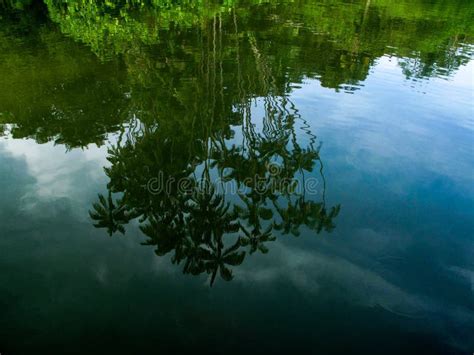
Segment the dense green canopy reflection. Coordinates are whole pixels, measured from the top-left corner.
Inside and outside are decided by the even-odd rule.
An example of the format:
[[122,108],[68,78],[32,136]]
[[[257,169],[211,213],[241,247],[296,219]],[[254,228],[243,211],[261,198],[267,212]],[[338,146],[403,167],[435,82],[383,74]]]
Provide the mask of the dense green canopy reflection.
[[[367,0],[344,4],[339,0],[313,1],[302,0],[283,2],[249,0],[243,1],[151,1],[133,0],[116,2],[47,0],[43,3],[24,0],[2,2],[10,9],[0,20],[0,56],[2,63],[0,70],[0,123],[13,124],[12,133],[15,138],[32,137],[41,142],[54,140],[71,148],[104,141],[106,133],[115,131],[139,111],[141,120],[151,112],[148,105],[172,87],[172,99],[192,101],[193,92],[187,92],[189,81],[198,80],[202,63],[223,65],[211,72],[224,78],[225,95],[235,98],[263,96],[268,94],[285,95],[305,78],[317,78],[324,87],[351,92],[360,89],[373,64],[383,55],[397,55],[403,71],[409,79],[448,75],[467,62],[472,54],[474,4],[466,0],[407,1]],[[59,40],[63,34],[70,36],[78,43]],[[18,28],[29,28],[27,33],[18,33]],[[97,57],[79,44],[85,43]],[[24,48],[24,55],[18,56],[18,48]],[[77,102],[88,103],[77,108]],[[208,86],[200,90],[214,90]]]

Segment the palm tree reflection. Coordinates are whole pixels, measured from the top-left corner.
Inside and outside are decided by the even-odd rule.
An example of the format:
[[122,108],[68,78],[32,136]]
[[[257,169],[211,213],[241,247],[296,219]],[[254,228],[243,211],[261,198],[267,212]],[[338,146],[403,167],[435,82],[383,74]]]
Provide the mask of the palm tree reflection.
[[[304,183],[306,175],[319,174],[319,180],[323,181],[322,166],[319,155],[320,147],[315,147],[315,137],[309,134],[307,129],[297,133],[296,121],[303,121],[294,109],[286,109],[287,98],[277,104],[266,105],[263,129],[258,133],[250,116],[250,109],[243,110],[239,119],[243,143],[237,146],[235,138],[223,136],[222,130],[211,131],[210,126],[203,137],[194,136],[194,140],[182,140],[180,134],[165,136],[159,130],[143,123],[130,125],[136,128],[132,133],[124,134],[125,142],[119,142],[109,150],[111,166],[105,170],[110,179],[108,199],[101,196],[91,212],[96,227],[107,229],[108,233],[125,232],[124,225],[132,219],[139,218],[140,228],[147,239],[143,244],[154,246],[156,255],[161,256],[172,253],[171,262],[183,266],[183,273],[195,275],[208,273],[212,286],[218,274],[227,282],[233,278],[232,267],[242,264],[246,256],[258,252],[266,254],[272,241],[285,234],[299,235],[302,225],[318,234],[323,231],[330,232],[334,229],[334,221],[341,206],[327,207],[325,200],[325,183],[321,184],[320,195],[307,194]],[[167,187],[154,191],[146,184],[158,172],[165,177]],[[309,140],[308,146],[303,148],[298,144],[297,136]],[[121,198],[113,202],[112,193],[121,193]],[[179,188],[184,177],[187,189]],[[313,169],[319,163],[320,169]],[[319,196],[320,202],[314,199]]]
[[[186,73],[192,72],[192,78],[178,79],[172,55],[156,70],[157,65],[150,62],[150,74],[144,79],[153,77],[163,85],[158,87],[150,82],[145,91],[141,83],[132,100],[136,106],[136,111],[115,145],[109,149],[110,166],[105,171],[110,180],[108,186],[109,194],[117,194],[121,197],[116,204],[111,202],[96,204],[91,215],[97,227],[106,228],[109,233],[124,231],[124,225],[132,218],[138,218],[141,230],[147,239],[144,244],[154,246],[157,256],[171,255],[172,264],[183,265],[183,273],[192,275],[209,274],[211,286],[218,274],[226,281],[233,279],[232,268],[242,264],[247,254],[268,253],[272,241],[285,234],[299,235],[302,227],[316,232],[331,231],[340,206],[327,207],[325,200],[325,184],[319,146],[308,125],[288,96],[287,85],[281,85],[272,72],[273,68],[255,38],[250,38],[248,49],[237,47],[235,68],[225,64],[225,48],[221,43],[220,19],[214,17],[209,28],[201,33],[202,53],[195,64],[187,63]],[[305,181],[318,179],[318,191],[307,191]],[[160,189],[149,183],[160,176]],[[244,66],[241,60],[243,52],[247,61]],[[262,119],[257,120],[257,111]],[[186,188],[181,187],[184,180]]]

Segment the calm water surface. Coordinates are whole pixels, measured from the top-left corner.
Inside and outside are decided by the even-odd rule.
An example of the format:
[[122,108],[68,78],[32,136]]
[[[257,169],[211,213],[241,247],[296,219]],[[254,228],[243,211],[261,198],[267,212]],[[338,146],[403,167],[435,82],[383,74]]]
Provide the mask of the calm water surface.
[[474,3],[468,0],[385,0],[205,1],[135,0],[124,1],[0,0],[0,354],[129,354],[205,352],[211,354],[248,353],[355,353],[472,354],[474,348]]

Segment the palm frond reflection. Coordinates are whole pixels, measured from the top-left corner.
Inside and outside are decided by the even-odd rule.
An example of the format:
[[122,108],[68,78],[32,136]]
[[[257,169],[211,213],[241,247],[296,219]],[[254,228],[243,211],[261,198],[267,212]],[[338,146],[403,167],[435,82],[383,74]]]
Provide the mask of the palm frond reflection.
[[[255,38],[249,37],[246,43],[252,55],[245,57],[253,63],[241,63],[239,53],[242,49],[237,48],[235,66],[226,65],[226,51],[220,40],[220,18],[214,17],[207,28],[200,31],[199,56],[196,63],[186,63],[187,78],[177,81],[172,53],[160,66],[150,63],[150,76],[164,86],[140,84],[135,92],[135,113],[122,131],[116,144],[110,147],[108,159],[111,165],[104,170],[109,178],[108,192],[120,196],[120,210],[138,219],[141,230],[146,237],[145,245],[153,246],[158,256],[171,255],[171,262],[182,267],[183,273],[192,275],[209,274],[211,286],[219,275],[226,281],[233,279],[232,268],[238,266],[251,254],[269,252],[271,242],[285,234],[299,235],[303,227],[316,233],[333,231],[334,221],[340,210],[339,206],[326,207],[326,185],[320,153],[321,147],[307,122],[302,116],[273,72],[274,68]],[[97,213],[92,213],[97,227],[108,228],[109,232],[123,232],[123,218],[118,219],[99,208]]]

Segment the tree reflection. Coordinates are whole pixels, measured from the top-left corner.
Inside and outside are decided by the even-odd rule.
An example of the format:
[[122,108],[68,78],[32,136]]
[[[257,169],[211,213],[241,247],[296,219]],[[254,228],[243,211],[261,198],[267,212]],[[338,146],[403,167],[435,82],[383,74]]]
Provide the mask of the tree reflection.
[[[51,141],[64,145],[69,149],[107,142],[109,133],[118,131],[134,115],[149,123],[155,119],[157,109],[166,110],[170,116],[179,115],[174,105],[194,105],[193,94],[198,91],[201,99],[230,117],[228,104],[243,110],[242,99],[247,95],[264,98],[271,94],[280,97],[288,96],[294,86],[309,78],[318,80],[323,87],[351,93],[361,89],[374,64],[382,56],[396,56],[402,71],[410,79],[449,76],[471,59],[474,31],[471,21],[474,3],[462,0],[350,1],[332,0],[320,1],[299,0],[292,2],[269,0],[196,1],[146,0],[113,1],[55,0],[7,0],[0,3],[0,48],[2,64],[0,68],[0,126],[10,125],[13,138],[32,138],[41,143]],[[174,124],[185,126],[194,122],[198,130],[203,112]],[[193,81],[203,79],[204,70],[209,76],[201,84]],[[173,97],[166,95],[166,90],[176,91]],[[220,129],[230,129],[227,121]],[[221,100],[231,96],[235,100]]]
[[[327,207],[322,194],[306,196],[303,175],[312,173],[319,160],[319,148],[310,143],[307,148],[301,148],[296,139],[305,134],[296,132],[296,119],[276,105],[267,104],[264,121],[271,120],[278,128],[278,134],[267,127],[257,133],[250,117],[241,117],[239,129],[244,142],[237,146],[235,138],[226,139],[221,130],[212,130],[214,114],[209,112],[207,135],[195,137],[193,141],[181,139],[182,132],[166,135],[161,132],[159,118],[153,128],[140,122],[140,128],[124,135],[126,142],[118,142],[109,152],[110,167],[105,170],[109,178],[109,200],[100,196],[101,203],[95,204],[91,216],[96,222],[95,227],[106,228],[109,233],[124,232],[124,226],[132,217],[138,217],[141,230],[148,240],[143,244],[154,246],[156,255],[161,256],[171,253],[173,263],[183,265],[183,273],[195,275],[209,273],[212,286],[218,273],[225,280],[232,280],[232,268],[241,264],[247,254],[258,252],[267,253],[269,249],[268,243],[285,234],[299,235],[302,225],[318,233],[322,231],[330,232],[334,227],[334,220],[339,212],[340,206]],[[165,182],[156,189],[148,183],[161,173]],[[119,193],[121,198],[113,202],[112,193]]]
[[[248,254],[268,252],[272,241],[286,234],[298,236],[302,227],[315,232],[332,231],[340,206],[327,207],[325,200],[325,184],[319,146],[309,126],[286,94],[278,94],[281,90],[268,59],[255,48],[251,51],[252,66],[238,61],[236,67],[225,66],[225,48],[220,42],[219,19],[215,18],[202,33],[199,60],[184,67],[188,76],[176,77],[175,61],[179,61],[179,54],[172,61],[169,55],[158,70],[150,70],[146,80],[152,78],[160,83],[159,87],[150,83],[147,89],[139,91],[137,113],[123,129],[116,144],[109,149],[110,166],[105,169],[108,178],[109,202],[104,196],[91,213],[97,227],[105,228],[110,232],[124,232],[124,226],[131,216],[138,219],[141,230],[146,237],[145,245],[153,246],[158,256],[171,255],[171,262],[181,266],[185,274],[209,274],[211,286],[218,275],[226,281],[233,279],[232,268],[242,264]],[[306,182],[317,177],[318,189],[307,193]],[[112,193],[120,196],[116,203],[111,200]]]

